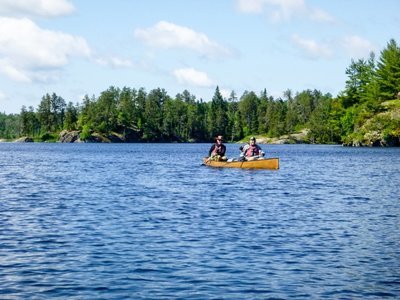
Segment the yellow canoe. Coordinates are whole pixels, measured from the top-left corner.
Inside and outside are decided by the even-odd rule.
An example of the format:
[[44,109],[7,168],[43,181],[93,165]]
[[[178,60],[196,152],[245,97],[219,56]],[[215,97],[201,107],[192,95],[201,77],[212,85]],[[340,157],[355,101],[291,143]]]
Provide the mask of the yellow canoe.
[[210,160],[209,161],[207,157],[203,159],[203,163],[207,166],[215,167],[220,168],[235,168],[256,169],[268,169],[275,170],[279,169],[279,158],[266,158],[248,161],[214,161]]

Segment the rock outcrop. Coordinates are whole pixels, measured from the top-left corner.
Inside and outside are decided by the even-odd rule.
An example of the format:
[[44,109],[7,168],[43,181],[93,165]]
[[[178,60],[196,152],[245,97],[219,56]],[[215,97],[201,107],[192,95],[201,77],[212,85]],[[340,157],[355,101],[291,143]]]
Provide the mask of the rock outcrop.
[[257,143],[264,144],[262,143],[269,144],[300,144],[309,143],[307,139],[307,135],[309,131],[308,129],[303,129],[301,132],[282,136],[273,138],[258,137],[257,139]]
[[133,130],[126,130],[124,134],[113,132],[109,134],[103,134],[96,132],[92,132],[85,140],[81,140],[80,136],[81,132],[76,130],[74,131],[62,130],[59,135],[59,142],[66,143],[82,142],[91,143],[132,143],[141,141],[140,136],[140,132]]
[[349,136],[343,144],[343,146],[364,146],[373,147],[400,146],[400,100],[390,100],[392,101],[387,101],[381,104],[383,111],[366,120],[353,134]]
[[82,131],[70,131],[64,130],[60,132],[59,137],[59,142],[66,143],[82,142],[80,139],[80,132]]

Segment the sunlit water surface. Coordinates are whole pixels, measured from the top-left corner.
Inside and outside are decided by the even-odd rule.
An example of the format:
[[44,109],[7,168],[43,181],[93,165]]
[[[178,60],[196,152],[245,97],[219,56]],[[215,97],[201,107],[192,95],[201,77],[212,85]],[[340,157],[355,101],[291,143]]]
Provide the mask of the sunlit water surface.
[[[0,143],[0,299],[127,299],[285,299],[289,298],[344,299],[400,298],[400,148],[345,148],[338,146],[283,145],[262,145],[268,156],[280,157],[280,170],[215,169],[201,165],[201,159],[208,151],[210,144],[28,144]],[[238,155],[238,145],[228,144],[228,156]]]

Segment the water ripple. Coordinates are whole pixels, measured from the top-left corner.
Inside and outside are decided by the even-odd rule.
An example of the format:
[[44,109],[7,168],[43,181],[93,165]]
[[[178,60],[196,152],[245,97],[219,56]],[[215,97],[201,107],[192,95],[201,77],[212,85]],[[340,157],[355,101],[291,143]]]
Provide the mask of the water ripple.
[[[267,153],[281,158],[281,169],[276,171],[213,169],[200,165],[201,158],[209,145],[173,144],[155,145],[151,144],[109,145],[14,144],[0,143],[0,298],[13,299],[66,299],[119,299],[124,298],[147,299],[285,299],[289,298],[354,299],[400,298],[400,264],[400,207],[393,195],[400,195],[398,166],[400,162],[399,149],[355,149],[330,146],[268,146]],[[228,144],[228,152],[233,153],[238,146]],[[138,159],[139,150],[146,154]]]

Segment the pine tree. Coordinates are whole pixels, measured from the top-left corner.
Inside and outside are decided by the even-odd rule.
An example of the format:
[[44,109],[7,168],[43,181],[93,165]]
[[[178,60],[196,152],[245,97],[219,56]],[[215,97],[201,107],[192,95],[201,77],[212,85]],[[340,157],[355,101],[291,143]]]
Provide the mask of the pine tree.
[[400,49],[397,45],[396,41],[393,39],[391,39],[387,46],[381,53],[380,59],[378,63],[377,70],[376,74],[380,92],[380,96],[382,101],[387,100],[393,100],[400,91]]
[[52,127],[53,123],[53,118],[51,108],[51,98],[49,94],[47,92],[47,94],[43,96],[37,110],[38,114],[39,122],[40,120],[41,127],[44,132],[51,132]]
[[210,138],[214,137],[218,135],[223,135],[224,137],[227,133],[228,120],[227,111],[227,102],[223,98],[218,86],[217,86],[213,97],[211,103],[211,107],[209,113],[209,131],[211,135]]
[[254,92],[245,92],[241,98],[239,105],[240,112],[242,117],[242,122],[244,125],[244,135],[255,134],[258,130],[258,111],[259,100],[257,96]]

